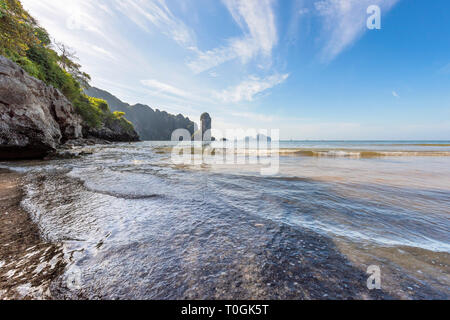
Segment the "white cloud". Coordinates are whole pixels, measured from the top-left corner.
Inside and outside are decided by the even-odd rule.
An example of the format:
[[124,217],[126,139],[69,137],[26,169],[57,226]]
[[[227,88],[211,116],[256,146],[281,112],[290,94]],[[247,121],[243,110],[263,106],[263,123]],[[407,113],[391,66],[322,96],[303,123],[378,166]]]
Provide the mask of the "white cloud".
[[277,40],[277,31],[276,31],[274,14],[272,8],[272,0],[224,0],[225,4],[235,20],[243,30],[247,29],[248,33],[250,34],[251,38],[259,43],[259,49],[266,54],[270,54],[273,47]]
[[266,123],[270,123],[274,121],[275,117],[257,113],[245,112],[234,112],[230,114],[234,117],[243,118],[249,120]]
[[[22,0],[21,2],[27,10],[31,10],[32,15],[37,14],[38,18],[43,20],[47,25],[54,26],[62,20],[63,20],[65,28],[72,30],[81,30],[91,32],[103,37],[106,37],[102,30],[102,24],[101,19],[98,19],[87,13],[94,10],[95,4],[87,0],[48,1]],[[49,17],[49,13],[54,13],[53,17]],[[59,30],[62,24],[62,23],[57,26]]]
[[225,102],[229,102],[236,103],[244,101],[252,101],[259,94],[284,82],[289,76],[288,74],[275,74],[273,75],[262,79],[254,76],[253,76],[236,86],[222,91],[223,92],[216,92],[216,97]]
[[315,3],[315,8],[318,14],[322,17],[323,21],[325,36],[325,45],[322,54],[323,61],[331,61],[345,49],[362,36],[367,29],[366,22],[368,18],[367,9],[370,5],[378,5],[381,9],[382,18],[399,0],[320,0]]
[[203,51],[196,49],[197,57],[187,64],[195,73],[200,73],[215,67],[226,62],[239,58],[244,64],[254,57],[260,54],[267,57],[271,56],[272,50],[278,41],[277,33],[272,5],[273,0],[222,0],[235,21],[240,27],[243,33],[243,37],[228,39],[225,45],[211,50]]
[[142,80],[141,83],[146,86],[151,88],[157,91],[166,93],[177,96],[184,97],[189,97],[190,95],[188,92],[184,91],[173,86],[153,79],[148,79],[150,80]]
[[137,25],[145,31],[150,32],[150,26],[152,25],[159,29],[164,34],[168,36],[178,43],[183,46],[190,47],[195,44],[195,37],[192,31],[180,20],[174,16],[166,4],[164,0],[115,0],[115,6],[126,16]]
[[396,91],[392,91],[392,95],[396,98],[399,98],[400,97],[398,93]]
[[302,8],[298,10],[298,15],[302,16],[305,15],[309,14],[310,12],[311,11],[307,8]]
[[116,61],[121,61],[122,64],[128,64],[127,58],[135,63],[139,62],[142,66],[147,63],[132,46],[128,39],[115,29],[116,27],[115,23],[119,18],[107,4],[111,4],[110,0],[99,0],[94,2],[87,0],[69,0],[65,1],[43,0],[38,1],[32,0],[21,0],[24,6],[50,34],[53,39],[64,43],[75,50],[79,56],[82,65],[88,72],[97,67],[105,64],[98,59],[106,60],[105,58]]
[[101,47],[93,45],[91,48],[102,57],[105,58],[109,58],[109,59],[117,62],[119,59],[111,52]]
[[169,99],[173,101],[177,101],[179,103],[205,103],[212,104],[216,102],[209,98],[209,95],[204,93],[203,94],[195,93],[194,92],[181,89],[173,85],[162,82],[158,80],[152,79],[145,80],[141,80],[141,84],[150,89],[145,92],[149,95],[166,99]]

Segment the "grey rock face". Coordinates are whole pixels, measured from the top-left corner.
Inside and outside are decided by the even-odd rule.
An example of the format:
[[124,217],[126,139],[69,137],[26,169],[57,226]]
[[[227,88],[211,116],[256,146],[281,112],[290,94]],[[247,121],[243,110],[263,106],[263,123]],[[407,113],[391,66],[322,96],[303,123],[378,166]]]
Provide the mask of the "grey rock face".
[[174,115],[168,113],[157,109],[155,110],[148,106],[142,104],[130,105],[127,103],[123,102],[108,92],[94,87],[85,90],[86,94],[93,97],[103,99],[107,101],[112,111],[116,111],[125,112],[125,118],[130,121],[133,125],[140,138],[145,141],[170,141],[174,131],[178,129],[186,129],[192,134],[197,131],[196,124],[189,119],[180,114]]
[[82,137],[81,119],[75,112],[70,102],[56,89],[30,76],[20,67],[5,57],[0,56],[0,159],[19,159],[40,158],[55,150],[57,146],[65,141]]
[[86,138],[92,138],[118,142],[136,142],[140,140],[139,136],[135,130],[127,130],[122,127],[118,121],[113,121],[104,124],[101,128],[91,128],[87,127],[83,128],[83,133]]
[[203,113],[201,116],[200,121],[201,119],[201,126],[203,141],[211,141],[212,139],[211,134],[212,124],[212,120],[209,114],[207,113]]

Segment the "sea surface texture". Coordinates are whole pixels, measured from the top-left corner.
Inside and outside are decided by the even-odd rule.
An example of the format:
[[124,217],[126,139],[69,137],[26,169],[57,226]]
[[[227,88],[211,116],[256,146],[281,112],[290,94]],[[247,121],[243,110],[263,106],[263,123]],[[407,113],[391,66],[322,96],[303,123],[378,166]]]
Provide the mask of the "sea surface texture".
[[[172,163],[171,143],[149,142],[91,147],[93,153],[80,159],[0,163],[2,167],[25,173],[26,193],[22,205],[30,212],[44,239],[63,244],[67,266],[65,272],[52,286],[52,293],[59,298],[122,299],[418,299],[450,299],[450,142],[325,142],[287,141],[280,143],[279,171],[274,175],[261,175],[260,165],[244,163],[254,150],[239,149],[234,152],[237,164],[215,164],[211,162],[181,165]],[[369,290],[367,284],[369,265],[380,268],[381,289]],[[219,142],[212,145],[216,150],[209,157],[224,157]]]

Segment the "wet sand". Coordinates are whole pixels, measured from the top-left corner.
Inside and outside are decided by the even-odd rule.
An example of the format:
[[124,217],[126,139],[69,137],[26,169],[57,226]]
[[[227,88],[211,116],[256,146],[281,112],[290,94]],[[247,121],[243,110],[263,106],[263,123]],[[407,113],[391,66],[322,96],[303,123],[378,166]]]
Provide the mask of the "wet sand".
[[62,245],[49,243],[41,239],[37,227],[30,218],[27,212],[21,208],[20,204],[23,194],[20,174],[0,169],[0,300],[17,299],[52,299],[52,294],[50,288],[52,281],[62,274],[65,264],[63,258]]

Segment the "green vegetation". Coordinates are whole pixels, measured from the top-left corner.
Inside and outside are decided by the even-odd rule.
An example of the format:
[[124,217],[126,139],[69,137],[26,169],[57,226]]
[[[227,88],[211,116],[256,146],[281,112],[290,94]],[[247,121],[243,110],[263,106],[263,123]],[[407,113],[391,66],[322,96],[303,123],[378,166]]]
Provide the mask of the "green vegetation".
[[30,16],[24,9],[19,0],[0,0],[0,54],[19,64],[22,68],[32,76],[60,90],[74,106],[77,113],[80,114],[85,124],[91,127],[99,128],[103,124],[107,124],[116,121],[125,129],[133,129],[132,124],[125,119],[123,113],[111,113],[106,101],[89,97],[83,93],[83,89],[87,88],[91,77],[81,70],[81,65],[75,62],[77,59],[73,51],[62,43],[52,42],[47,31],[38,25],[37,21]]
[[131,121],[139,136],[142,140],[153,141],[170,141],[174,130],[185,128],[192,134],[194,133],[196,125],[188,118],[180,114],[176,115],[170,114],[164,111],[156,110],[153,109],[149,106],[140,104],[130,105],[124,102],[107,92],[94,87],[91,87],[85,90],[86,94],[97,98],[104,99],[109,105],[112,111],[125,112],[127,120]]
[[117,111],[112,113],[112,117],[108,117],[110,118],[106,121],[111,121],[116,122],[127,132],[132,132],[134,129],[134,127],[132,123],[125,118],[125,114],[126,113]]
[[0,17],[1,19],[4,15],[6,11],[7,7],[6,3],[2,0],[0,2]]

